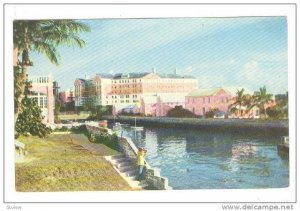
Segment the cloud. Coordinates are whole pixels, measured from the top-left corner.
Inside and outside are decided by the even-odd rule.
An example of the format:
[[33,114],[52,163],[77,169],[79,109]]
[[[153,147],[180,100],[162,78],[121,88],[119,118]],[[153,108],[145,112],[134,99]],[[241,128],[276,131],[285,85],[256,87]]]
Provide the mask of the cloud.
[[246,19],[222,18],[191,18],[187,19],[183,18],[178,18],[174,19],[142,19],[120,20],[113,20],[108,22],[98,34],[97,40],[92,41],[91,45],[99,45],[99,48],[91,55],[90,59],[100,59],[110,61],[117,57],[120,59],[138,54],[173,43],[192,39],[195,37],[208,36],[211,34],[224,30],[228,30],[249,24],[259,22],[264,20],[264,18],[257,18],[245,20]]
[[[133,71],[147,71],[152,62],[157,68],[166,69],[166,65],[171,65],[173,69],[178,64],[178,72],[182,74],[195,75],[199,80],[200,86],[222,86],[234,84],[242,84],[247,83],[256,87],[261,82],[271,84],[273,80],[280,84],[284,84],[285,74],[281,73],[286,70],[283,65],[287,65],[287,51],[269,52],[270,51],[250,53],[245,49],[239,49],[242,55],[237,55],[238,50],[232,50],[232,53],[226,54],[222,50],[222,46],[211,46],[199,45],[199,49],[203,47],[203,53],[197,51],[193,57],[193,51],[187,47],[181,48],[181,43],[192,41],[196,38],[204,39],[207,37],[211,37],[223,31],[230,30],[240,31],[242,27],[246,27],[251,24],[257,25],[262,21],[269,20],[272,22],[275,18],[259,18],[191,18],[145,19],[102,20],[93,22],[92,20],[86,21],[91,23],[92,28],[92,32],[84,34],[87,46],[81,49],[68,49],[63,47],[61,51],[62,64],[58,67],[43,59],[38,61],[41,56],[32,59],[38,65],[33,68],[35,72],[44,74],[47,71],[54,72],[55,78],[64,79],[64,84],[71,86],[76,77],[81,77],[87,74],[91,75],[100,72],[107,72],[112,69],[116,72]],[[174,47],[176,56],[172,55],[168,58],[169,52],[161,53],[169,46],[177,46],[178,51]],[[281,82],[273,77],[279,77],[284,77]],[[268,68],[264,66],[266,62],[270,63]],[[162,55],[158,60],[154,55]],[[190,60],[185,55],[191,56]],[[234,36],[227,39],[234,39]],[[217,59],[216,55],[220,55]],[[176,58],[184,58],[181,60]],[[262,78],[260,80],[255,77]],[[276,74],[270,75],[275,72]]]
[[263,75],[263,73],[260,67],[258,62],[254,60],[249,62],[248,62],[244,65],[242,69],[239,73],[238,76],[243,78],[247,80],[245,81],[248,83],[255,83],[261,80],[261,78]]
[[243,85],[250,87],[253,91],[258,90],[261,86],[266,86],[268,91],[273,93],[275,94],[279,93],[283,93],[288,87],[288,77],[287,73],[284,68],[279,67],[277,68],[262,68],[261,64],[262,63],[254,60],[252,60],[246,63],[245,63],[241,70],[236,73],[235,77],[237,82]]
[[287,63],[288,59],[288,55],[287,50],[280,50],[282,51],[268,52],[260,52],[256,53],[251,56],[251,59],[255,60],[259,62],[278,62]]

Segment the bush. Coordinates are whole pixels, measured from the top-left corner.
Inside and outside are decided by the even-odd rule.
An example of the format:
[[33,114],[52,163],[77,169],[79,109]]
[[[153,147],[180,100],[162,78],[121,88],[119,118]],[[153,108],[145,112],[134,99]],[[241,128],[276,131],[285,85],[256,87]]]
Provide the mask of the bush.
[[57,132],[65,132],[70,130],[65,126],[64,126],[60,128],[55,128],[54,131]]
[[214,108],[209,111],[205,113],[205,118],[214,118],[215,115],[219,112],[221,112],[216,108]]
[[94,135],[95,139],[94,139],[94,143],[99,143],[104,145],[114,150],[119,151],[118,146],[118,136],[116,134],[110,135],[107,133],[103,132],[102,131],[100,135],[96,135],[92,134],[90,134],[90,141],[93,142],[91,140],[93,136]]
[[70,129],[72,133],[83,134],[85,134],[88,138],[89,132],[87,130],[85,125],[80,125],[82,126],[75,126]]
[[169,117],[173,117],[188,118],[192,118],[196,117],[196,115],[190,111],[186,109],[183,109],[182,106],[174,106],[176,107],[168,111],[167,116]]
[[27,135],[28,133],[34,136],[37,136],[41,138],[45,137],[49,134],[50,134],[52,130],[44,124],[43,123],[43,118],[41,109],[39,107],[36,102],[32,99],[25,97],[23,100],[23,104],[24,108],[22,113],[19,114],[15,127],[16,132],[20,135]]
[[131,112],[120,111],[119,113],[118,111],[118,115],[125,116],[135,116],[144,117],[145,115],[145,114],[138,112],[137,113]]
[[278,106],[274,106],[274,107],[267,108],[266,111],[267,114],[270,118],[275,119],[284,119],[288,118],[288,111],[287,106],[282,108],[283,107]]
[[18,103],[17,99],[18,98],[16,97],[23,93],[20,90],[20,84],[19,78],[20,80],[20,75],[19,71],[14,70],[15,78],[15,82],[14,86],[15,90],[15,110],[18,106],[19,107],[23,108],[22,113],[19,114],[16,122],[15,127],[16,136],[22,135],[26,135],[30,134],[34,136],[39,136],[37,137],[43,138],[50,134],[52,130],[43,123],[43,122],[44,116],[43,118],[42,112],[37,102],[33,99],[28,97],[30,94],[31,83],[27,81],[25,83],[25,87],[24,94],[25,96],[21,103]]

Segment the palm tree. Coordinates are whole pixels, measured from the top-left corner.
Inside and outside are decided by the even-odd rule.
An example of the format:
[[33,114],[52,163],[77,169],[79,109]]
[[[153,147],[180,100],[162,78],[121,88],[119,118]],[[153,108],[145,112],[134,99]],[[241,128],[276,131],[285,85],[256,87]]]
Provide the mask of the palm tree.
[[60,45],[64,45],[71,46],[75,45],[81,48],[85,45],[85,41],[77,35],[82,32],[87,32],[91,30],[88,25],[72,20],[16,20],[13,24],[13,36],[14,52],[16,52],[18,56],[18,62],[14,68],[14,71],[18,71],[20,74],[19,81],[14,83],[18,86],[15,89],[15,114],[14,118],[15,124],[19,114],[22,112],[21,103],[24,97],[25,84],[27,79],[27,70],[29,66],[33,66],[33,64],[29,57],[29,51],[36,51],[47,56],[50,61],[58,66],[60,57],[57,48]]
[[273,95],[272,94],[268,94],[267,91],[266,87],[264,85],[261,89],[260,87],[260,91],[255,94],[254,97],[255,104],[259,107],[260,111],[260,112],[264,114],[265,117],[266,115],[266,110],[265,105],[268,104],[268,103],[273,101],[272,98]]
[[244,91],[245,91],[243,87],[241,90],[237,90],[236,95],[235,102],[230,105],[229,108],[234,108],[238,110],[239,116],[241,116],[241,108],[243,104],[244,106],[245,98]]

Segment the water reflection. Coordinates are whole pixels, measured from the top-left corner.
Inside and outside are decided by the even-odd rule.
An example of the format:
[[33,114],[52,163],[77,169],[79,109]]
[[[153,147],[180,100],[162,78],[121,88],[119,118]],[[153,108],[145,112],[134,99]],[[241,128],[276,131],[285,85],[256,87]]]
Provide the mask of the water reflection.
[[161,169],[161,174],[169,178],[169,183],[174,189],[235,188],[274,188],[287,187],[289,183],[289,173],[288,169],[289,165],[287,159],[282,159],[277,153],[277,145],[280,141],[280,136],[270,134],[236,133],[224,132],[163,128],[152,128],[148,127],[141,131],[134,131],[128,127],[123,129],[124,136],[130,137],[134,141],[136,145],[146,147],[148,151],[147,159],[151,166],[156,167]]

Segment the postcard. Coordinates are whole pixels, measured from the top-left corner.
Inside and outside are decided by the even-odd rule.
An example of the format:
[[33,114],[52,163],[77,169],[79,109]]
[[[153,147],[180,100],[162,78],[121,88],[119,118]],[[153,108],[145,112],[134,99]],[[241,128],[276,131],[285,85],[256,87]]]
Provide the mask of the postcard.
[[4,146],[5,156],[5,199],[9,202],[80,202],[84,203],[123,202],[151,202],[248,203],[293,203],[296,199],[296,164],[295,52],[295,5],[291,4],[247,5],[204,5],[198,4],[174,5],[110,5],[42,4],[24,5],[7,3],[5,7],[5,77]]

